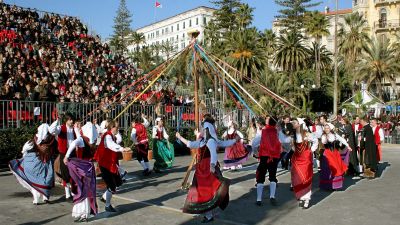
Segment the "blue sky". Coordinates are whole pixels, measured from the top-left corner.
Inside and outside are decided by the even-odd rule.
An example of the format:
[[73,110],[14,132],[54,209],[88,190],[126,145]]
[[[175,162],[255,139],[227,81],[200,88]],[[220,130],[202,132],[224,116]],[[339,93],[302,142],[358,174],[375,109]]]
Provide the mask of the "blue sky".
[[[119,4],[119,0],[5,0],[4,2],[11,4],[15,4],[19,6],[35,8],[40,10],[54,12],[78,17],[103,38],[109,37],[112,33],[113,19]],[[267,28],[271,28],[274,16],[278,14],[278,7],[273,0],[242,0],[242,2],[248,3],[251,7],[255,8],[254,13],[254,20],[253,25],[262,30]],[[208,0],[157,0],[162,4],[162,8],[157,9],[156,14],[157,21],[169,17],[184,11],[200,6],[205,6],[214,7]],[[132,28],[137,28],[154,22],[154,10],[155,0],[126,0],[129,9],[133,15]],[[323,2],[317,9],[322,11],[326,5],[332,9],[334,9],[335,0],[318,0]],[[347,8],[351,8],[351,0],[339,0],[339,9]]]

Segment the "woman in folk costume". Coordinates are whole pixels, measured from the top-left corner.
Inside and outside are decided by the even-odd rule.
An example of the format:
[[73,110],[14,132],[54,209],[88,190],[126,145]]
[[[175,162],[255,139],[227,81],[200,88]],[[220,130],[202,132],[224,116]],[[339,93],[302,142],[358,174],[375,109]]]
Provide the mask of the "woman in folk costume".
[[218,207],[224,210],[227,206],[229,202],[229,189],[230,181],[222,176],[222,175],[218,161],[217,150],[218,147],[228,147],[234,144],[238,140],[219,141],[213,124],[215,120],[209,115],[205,115],[202,134],[198,135],[201,137],[196,141],[189,141],[184,138],[178,133],[176,133],[176,137],[188,147],[192,149],[199,149],[197,152],[197,162],[192,184],[190,187],[183,209],[183,213],[198,214],[203,214],[205,215],[201,223],[205,223],[213,221],[213,210]]
[[321,159],[320,183],[319,185],[321,189],[330,190],[334,190],[342,188],[343,186],[344,175],[347,170],[347,166],[343,160],[340,151],[340,145],[344,145],[350,152],[352,150],[349,146],[346,140],[334,132],[335,127],[332,123],[327,123],[324,127],[324,133],[321,137],[321,141],[324,146],[324,151],[322,152]]
[[174,148],[173,146],[168,140],[169,137],[163,125],[163,120],[159,117],[155,120],[156,122],[156,126],[154,126],[152,131],[153,145],[153,156],[155,160],[154,167],[153,165],[153,170],[158,173],[162,171],[159,170],[172,167],[174,160]]
[[118,123],[115,121],[109,121],[107,128],[107,132],[104,133],[101,139],[100,145],[99,145],[94,157],[98,163],[101,171],[102,177],[107,187],[105,194],[105,210],[109,212],[116,212],[116,210],[112,207],[111,202],[112,194],[116,192],[116,188],[122,185],[122,180],[118,168],[118,153],[131,150],[128,148],[124,148],[117,144],[115,135],[119,134],[118,133]]
[[77,134],[78,138],[71,143],[63,160],[68,167],[71,178],[71,182],[74,204],[72,211],[72,216],[76,219],[75,222],[87,222],[90,215],[97,215],[96,190],[96,180],[95,167],[91,161],[93,156],[91,146],[96,142],[97,136],[97,128],[91,123],[87,123],[80,130],[80,123],[76,123],[79,133]]
[[143,113],[142,116],[137,115],[133,120],[132,125],[131,135],[131,139],[135,145],[135,146],[137,153],[137,158],[138,162],[142,165],[143,169],[143,176],[147,176],[151,174],[149,162],[148,157],[149,144],[148,142],[147,129],[145,129],[149,126],[149,122],[145,117]]
[[33,196],[33,205],[38,205],[41,196],[45,203],[48,203],[50,195],[50,190],[54,185],[53,156],[57,149],[57,143],[54,137],[48,132],[49,124],[43,124],[38,127],[38,131],[32,140],[25,143],[22,150],[23,158],[10,161],[9,166],[11,170],[16,177],[20,184],[31,192]]
[[60,119],[58,119],[49,126],[49,132],[57,137],[59,156],[60,174],[56,173],[62,179],[62,183],[65,189],[65,196],[67,200],[71,200],[70,179],[69,171],[63,160],[70,144],[77,138],[74,129],[74,125],[75,119],[72,114],[67,113],[65,116],[65,124],[60,124]]
[[237,126],[232,122],[234,121],[229,121],[228,124],[228,130],[223,133],[222,138],[223,139],[237,139],[238,136],[239,141],[233,145],[229,147],[225,148],[224,161],[224,169],[229,169],[233,170],[242,168],[242,163],[244,163],[248,158],[249,151],[247,151],[243,143],[243,134],[239,131],[237,130]]
[[354,175],[358,175],[357,169],[358,170],[359,169],[358,164],[359,166],[359,162],[357,154],[356,145],[356,140],[354,132],[352,128],[352,126],[347,118],[343,117],[339,122],[341,123],[343,127],[343,132],[344,130],[342,137],[344,137],[351,149],[355,149],[349,153],[348,162],[348,169],[347,174],[354,176]]
[[297,200],[300,201],[299,206],[305,209],[309,208],[309,202],[311,198],[311,192],[313,172],[313,152],[318,149],[318,138],[309,131],[304,120],[300,118],[298,118],[292,122],[295,130],[294,141],[295,150],[292,156],[291,160],[292,164],[291,173],[291,184]]

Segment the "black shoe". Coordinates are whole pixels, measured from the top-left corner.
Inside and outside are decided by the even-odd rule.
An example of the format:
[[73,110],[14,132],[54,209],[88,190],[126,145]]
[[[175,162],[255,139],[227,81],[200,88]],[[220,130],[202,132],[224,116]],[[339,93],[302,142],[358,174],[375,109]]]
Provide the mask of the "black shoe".
[[290,191],[293,192],[294,191],[293,187],[290,187]]
[[73,203],[73,197],[72,196],[68,198],[66,198],[66,202]]
[[278,204],[275,198],[270,198],[270,201],[271,205],[275,206],[279,205]]
[[117,212],[112,206],[111,204],[110,206],[106,207],[108,206],[105,207],[105,211],[110,212]]
[[154,169],[154,172],[157,173],[162,173],[161,170],[157,169]]
[[74,220],[75,223],[88,222],[88,219],[86,218],[82,217],[80,218],[76,218],[78,219]]
[[212,217],[209,219],[206,217],[205,216],[201,222],[202,223],[208,223],[213,221],[215,219]]
[[99,199],[101,202],[106,203],[106,200],[101,196]]
[[44,204],[50,204],[52,203],[48,200],[44,200]]
[[148,169],[146,169],[142,172],[143,176],[149,176],[151,173],[152,172]]
[[262,202],[260,201],[256,201],[256,205],[258,206],[262,206]]

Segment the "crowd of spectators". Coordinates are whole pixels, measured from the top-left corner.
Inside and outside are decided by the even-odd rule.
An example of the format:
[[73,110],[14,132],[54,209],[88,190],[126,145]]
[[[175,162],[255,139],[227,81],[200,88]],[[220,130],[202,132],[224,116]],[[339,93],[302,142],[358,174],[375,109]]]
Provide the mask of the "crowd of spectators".
[[[127,87],[140,76],[133,65],[124,57],[113,53],[107,43],[102,43],[100,37],[89,35],[86,27],[78,18],[48,13],[38,13],[38,11],[0,3],[0,68],[1,78],[0,82],[1,88],[0,99],[13,100],[89,103],[94,102],[108,105],[121,99],[125,95],[120,95],[117,100],[112,98],[117,92],[128,93]],[[140,104],[155,103],[154,96],[164,104],[185,105],[191,104],[190,97],[176,96],[173,90],[169,90],[162,85],[166,82],[159,82],[141,99]],[[122,105],[136,96],[151,81],[146,81],[139,86],[135,88],[135,93],[125,98]]]

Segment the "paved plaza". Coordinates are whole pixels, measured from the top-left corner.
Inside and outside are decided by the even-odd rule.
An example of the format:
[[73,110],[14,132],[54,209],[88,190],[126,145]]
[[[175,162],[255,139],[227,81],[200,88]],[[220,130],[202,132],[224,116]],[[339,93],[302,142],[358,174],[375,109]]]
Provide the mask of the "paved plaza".
[[[331,224],[396,225],[400,223],[400,145],[385,145],[383,149],[383,162],[379,167],[379,178],[372,180],[354,180],[349,177],[345,178],[345,186],[342,191],[330,192],[318,190],[318,174],[315,170],[313,186],[312,206],[306,210],[299,208],[293,194],[290,190],[290,172],[278,170],[278,179],[277,198],[280,204],[274,207],[269,204],[268,182],[264,194],[264,201],[261,207],[255,205],[256,194],[255,185],[255,170],[258,162],[253,159],[249,160],[241,171],[233,172],[224,172],[224,176],[230,178],[232,182],[230,193],[231,200],[227,209],[222,212],[218,210],[216,218],[211,224],[223,225],[228,224],[236,225],[275,224],[305,225],[310,224]],[[141,175],[140,166],[137,161],[123,162],[123,166],[129,171],[127,182],[119,189],[119,193],[113,197],[112,203],[119,213],[110,213],[104,212],[104,203],[98,201],[100,214],[90,220],[88,224],[138,224],[142,225],[157,224],[179,224],[183,225],[200,224],[201,218],[182,213],[181,209],[187,194],[179,189],[188,164],[191,160],[190,156],[176,157],[175,167],[161,174],[153,174],[147,178]],[[34,206],[29,192],[18,184],[14,176],[7,171],[2,171],[0,175],[0,224],[74,224],[71,215],[72,203],[66,202],[62,197],[64,190],[60,187],[56,187],[51,198],[51,204]],[[99,194],[103,185],[98,184]]]

